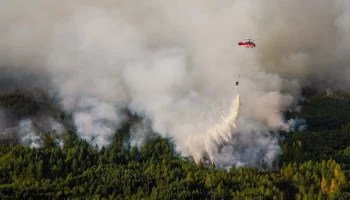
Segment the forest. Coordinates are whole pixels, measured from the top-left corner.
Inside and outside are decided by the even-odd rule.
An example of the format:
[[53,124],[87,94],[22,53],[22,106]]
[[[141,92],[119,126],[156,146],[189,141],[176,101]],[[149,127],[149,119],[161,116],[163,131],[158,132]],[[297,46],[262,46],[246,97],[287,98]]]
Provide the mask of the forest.
[[285,199],[350,199],[350,95],[342,93],[320,93],[304,90],[305,101],[300,102],[301,112],[285,112],[285,118],[301,118],[306,120],[308,129],[301,131],[280,132],[280,139],[279,143],[284,153],[276,160],[275,170],[258,167],[238,167],[232,166],[229,170],[217,168],[214,164],[203,162],[196,164],[191,157],[185,157],[175,151],[175,145],[170,138],[165,138],[158,136],[152,137],[141,149],[130,144],[130,128],[133,122],[141,119],[130,114],[130,120],[117,130],[109,146],[100,148],[89,145],[88,142],[79,138],[72,123],[70,114],[63,111],[53,100],[37,92],[13,92],[0,94],[0,106],[7,115],[9,121],[22,117],[29,117],[44,113],[52,117],[67,127],[63,134],[64,141],[62,146],[58,145],[54,134],[49,131],[45,133],[45,141],[42,147],[32,147],[22,144],[15,135],[5,134],[0,129],[0,199],[274,199],[278,200]]

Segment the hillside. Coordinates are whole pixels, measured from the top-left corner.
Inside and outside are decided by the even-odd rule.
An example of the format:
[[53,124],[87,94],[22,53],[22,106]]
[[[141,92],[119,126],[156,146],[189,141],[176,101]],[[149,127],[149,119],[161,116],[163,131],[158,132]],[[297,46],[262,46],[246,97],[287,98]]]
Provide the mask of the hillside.
[[[130,128],[135,120],[141,120],[137,117],[130,115],[130,120],[117,130],[110,145],[99,149],[91,146],[84,140],[79,139],[71,122],[69,114],[63,112],[55,102],[39,92],[33,93],[24,93],[17,92],[0,94],[0,105],[6,115],[6,121],[13,122],[23,117],[32,118],[37,117],[35,128],[42,130],[44,139],[43,147],[33,148],[21,145],[21,141],[17,132],[0,132],[0,199],[186,199],[350,199],[350,153],[350,107],[349,94],[337,94],[327,95],[326,93],[309,95],[301,104],[302,108],[300,113],[286,112],[286,118],[303,118],[307,120],[308,131],[281,132],[282,139],[280,143],[284,153],[276,160],[274,171],[255,168],[241,167],[237,169],[233,166],[230,170],[218,169],[214,166],[203,163],[195,164],[192,159],[179,155],[175,150],[175,145],[170,138],[153,137],[140,149],[130,144]],[[65,125],[66,129],[59,135],[50,130],[44,131],[45,126],[40,126],[38,115],[48,116],[60,123]],[[57,143],[57,139],[63,140],[62,147]]]

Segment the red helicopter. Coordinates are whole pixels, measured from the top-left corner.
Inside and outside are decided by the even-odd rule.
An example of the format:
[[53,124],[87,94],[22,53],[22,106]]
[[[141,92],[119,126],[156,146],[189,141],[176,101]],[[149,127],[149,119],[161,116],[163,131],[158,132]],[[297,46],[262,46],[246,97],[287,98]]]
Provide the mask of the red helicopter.
[[249,41],[245,42],[239,42],[238,44],[239,46],[243,46],[247,48],[252,48],[256,47],[256,44],[251,41],[251,39],[244,39]]

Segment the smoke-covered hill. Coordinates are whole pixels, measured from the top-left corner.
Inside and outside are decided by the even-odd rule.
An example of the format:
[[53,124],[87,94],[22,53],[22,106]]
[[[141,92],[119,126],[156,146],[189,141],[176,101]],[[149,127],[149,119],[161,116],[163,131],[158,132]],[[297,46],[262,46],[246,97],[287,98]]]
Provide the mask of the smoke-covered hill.
[[[177,151],[200,158],[208,156],[222,166],[239,165],[254,165],[259,158],[265,158],[270,163],[281,152],[272,133],[277,131],[298,129],[299,121],[285,120],[283,111],[297,109],[296,104],[301,98],[301,85],[309,85],[316,88],[327,88],[345,90],[349,89],[349,26],[347,22],[350,11],[348,1],[301,1],[257,1],[233,0],[206,1],[191,0],[173,2],[156,0],[144,2],[139,0],[101,1],[79,1],[69,2],[36,0],[29,2],[16,0],[0,2],[0,91],[29,90],[38,87],[57,94],[59,103],[67,113],[72,113],[71,119],[80,137],[86,139],[89,143],[100,147],[108,145],[114,133],[126,120],[125,109],[144,118],[145,122],[134,129],[139,145],[154,131],[164,136],[173,138],[176,144]],[[240,114],[235,123],[235,129],[220,135],[225,137],[208,141],[212,131],[228,113],[238,93],[241,100]],[[236,43],[247,37],[258,39],[256,48],[249,50],[238,89],[235,84],[245,51]],[[34,137],[36,119],[18,119],[25,120],[2,128],[22,127],[27,131],[19,135]],[[44,126],[54,126],[55,118],[47,121]],[[222,151],[211,151],[219,146]],[[3,119],[0,124],[9,123]],[[239,138],[230,136],[239,134]]]
[[[288,112],[294,118],[305,117],[311,130],[282,132],[278,145],[282,148],[283,154],[278,157],[267,170],[269,163],[264,160],[254,164],[259,167],[242,167],[236,168],[234,164],[228,169],[223,169],[205,159],[195,164],[195,157],[184,157],[176,151],[176,142],[170,138],[163,138],[153,132],[147,132],[148,138],[142,137],[142,145],[136,144],[138,130],[151,125],[148,121],[127,111],[122,112],[127,116],[125,121],[109,140],[110,144],[101,148],[90,145],[87,141],[77,137],[72,118],[69,113],[62,112],[53,99],[38,95],[43,93],[23,93],[19,91],[12,93],[1,93],[0,103],[6,112],[2,112],[3,116],[12,116],[13,127],[9,130],[0,132],[0,199],[31,199],[76,198],[80,199],[99,198],[121,199],[125,198],[180,199],[204,199],[221,198],[226,199],[239,198],[285,199],[304,198],[311,199],[324,198],[345,199],[349,198],[350,160],[349,120],[347,119],[350,103],[347,99],[350,95],[334,93],[313,95],[305,99],[299,112]],[[235,124],[225,123],[238,116],[229,115],[214,129],[217,134],[223,133],[221,128],[234,128]],[[338,115],[326,116],[319,113],[332,113],[336,109]],[[336,119],[343,119],[337,125],[329,123]],[[233,146],[244,148],[243,144],[236,144]],[[224,149],[219,144],[219,154]]]

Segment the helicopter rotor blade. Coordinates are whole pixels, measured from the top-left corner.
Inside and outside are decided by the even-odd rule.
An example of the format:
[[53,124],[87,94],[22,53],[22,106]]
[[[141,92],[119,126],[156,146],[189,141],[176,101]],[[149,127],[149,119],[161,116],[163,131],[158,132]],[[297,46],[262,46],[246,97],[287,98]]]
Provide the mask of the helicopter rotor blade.
[[259,40],[261,39],[256,39],[246,38],[242,40],[246,40],[255,41]]

